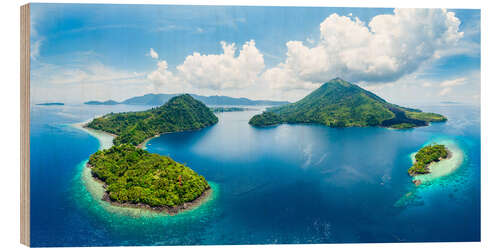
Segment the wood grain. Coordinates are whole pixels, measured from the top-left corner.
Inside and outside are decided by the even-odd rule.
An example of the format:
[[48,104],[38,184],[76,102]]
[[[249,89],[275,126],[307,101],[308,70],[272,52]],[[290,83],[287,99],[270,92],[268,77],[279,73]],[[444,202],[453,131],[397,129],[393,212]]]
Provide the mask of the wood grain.
[[30,244],[30,125],[29,127],[30,121],[30,4],[21,6],[20,21],[20,76],[20,103],[21,108],[20,112],[21,126],[21,153],[20,158],[21,166],[20,207],[20,240],[22,244],[29,246]]

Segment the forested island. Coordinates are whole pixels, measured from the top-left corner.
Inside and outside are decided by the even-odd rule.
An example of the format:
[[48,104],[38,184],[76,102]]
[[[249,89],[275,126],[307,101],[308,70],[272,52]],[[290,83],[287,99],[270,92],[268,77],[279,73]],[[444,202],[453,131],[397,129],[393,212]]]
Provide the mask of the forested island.
[[64,103],[58,102],[50,102],[46,103],[40,103],[35,105],[48,106],[60,106],[64,105]]
[[111,113],[95,119],[88,123],[87,127],[117,135],[113,141],[115,145],[127,143],[137,146],[149,138],[168,132],[177,132],[195,130],[210,126],[218,122],[218,119],[209,108],[199,101],[187,94],[183,94],[172,98],[162,106],[153,108],[149,110],[137,112]]
[[451,153],[444,145],[440,144],[432,144],[422,148],[416,153],[415,157],[415,161],[413,165],[408,169],[408,175],[413,176],[430,173],[429,165],[434,162],[438,162],[444,159],[451,157]]
[[84,103],[84,104],[89,105],[117,105],[121,103],[112,100],[108,100],[106,101],[89,101]]
[[375,126],[388,127],[398,129],[403,129],[429,125],[429,122],[442,122],[448,119],[440,114],[422,112],[421,110],[402,107],[388,102],[371,92],[363,89],[356,85],[343,80],[339,78],[335,78],[325,83],[319,88],[297,102],[281,106],[269,108],[264,112],[251,118],[248,124],[258,127],[276,125],[284,123],[312,123],[321,124],[332,127],[356,127]]
[[174,214],[196,203],[196,201],[204,197],[211,188],[204,177],[198,174],[188,167],[175,161],[168,157],[150,153],[144,150],[138,148],[130,144],[122,144],[116,145],[108,149],[98,151],[89,157],[88,165],[94,177],[103,182],[106,191],[103,199],[116,205],[146,208],[161,212],[166,212]]

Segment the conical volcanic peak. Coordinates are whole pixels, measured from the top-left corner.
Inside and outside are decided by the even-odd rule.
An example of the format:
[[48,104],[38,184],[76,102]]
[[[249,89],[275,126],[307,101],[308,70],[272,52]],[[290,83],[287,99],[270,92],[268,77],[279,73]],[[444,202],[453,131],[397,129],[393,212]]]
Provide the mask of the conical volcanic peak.
[[375,126],[379,126],[395,128],[408,128],[427,125],[431,122],[447,121],[445,117],[438,114],[421,112],[420,110],[402,107],[390,103],[373,93],[340,78],[335,78],[323,84],[318,88],[302,99],[294,103],[269,109],[262,114],[252,117],[249,123],[254,126],[264,126],[275,125],[283,123],[317,123],[332,127]]

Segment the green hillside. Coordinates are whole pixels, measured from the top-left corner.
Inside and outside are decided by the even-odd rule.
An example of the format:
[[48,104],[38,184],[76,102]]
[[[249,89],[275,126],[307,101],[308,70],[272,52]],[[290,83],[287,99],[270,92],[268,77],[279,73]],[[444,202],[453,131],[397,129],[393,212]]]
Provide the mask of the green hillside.
[[249,124],[257,127],[275,125],[283,123],[317,123],[332,127],[375,126],[379,126],[395,128],[408,128],[428,125],[429,122],[433,122],[446,121],[446,117],[438,114],[430,113],[425,113],[419,110],[402,107],[387,102],[373,93],[365,90],[358,86],[338,78],[336,78],[326,83],[302,99],[294,103],[268,109],[266,112],[255,116],[250,119]]
[[129,143],[137,146],[148,138],[152,137],[161,133],[187,131],[200,129],[214,124],[218,122],[218,118],[214,115],[212,111],[201,102],[187,94],[171,98],[167,103],[159,107],[156,107],[146,111],[119,113],[111,113],[93,120],[87,125],[87,127],[111,133],[117,135],[113,142],[117,145],[125,143]]

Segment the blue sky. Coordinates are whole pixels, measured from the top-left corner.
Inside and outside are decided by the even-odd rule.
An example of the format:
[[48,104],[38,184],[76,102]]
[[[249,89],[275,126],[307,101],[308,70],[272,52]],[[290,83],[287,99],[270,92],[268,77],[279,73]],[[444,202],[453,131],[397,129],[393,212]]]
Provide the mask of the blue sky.
[[358,84],[393,102],[416,103],[451,101],[479,103],[480,85],[480,10],[430,10],[355,8],[193,6],[153,5],[91,5],[69,4],[32,4],[31,10],[32,98],[34,102],[47,101],[79,102],[90,100],[122,99],[148,93],[188,93],[296,101],[329,79],[339,77]]

